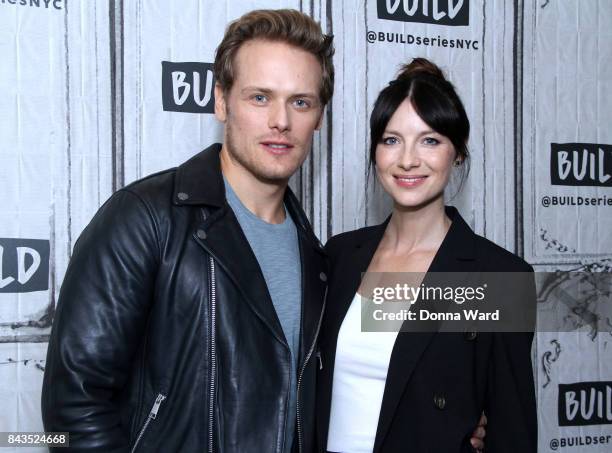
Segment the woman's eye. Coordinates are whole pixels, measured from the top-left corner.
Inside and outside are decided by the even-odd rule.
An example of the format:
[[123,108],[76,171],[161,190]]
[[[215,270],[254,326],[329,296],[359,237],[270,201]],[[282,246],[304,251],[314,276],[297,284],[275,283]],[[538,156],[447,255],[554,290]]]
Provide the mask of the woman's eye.
[[432,137],[425,137],[424,139],[424,143],[427,145],[436,145],[440,143],[440,141]]
[[390,137],[385,137],[382,139],[382,143],[386,145],[394,145],[400,142],[398,140],[396,137],[392,137],[392,136]]

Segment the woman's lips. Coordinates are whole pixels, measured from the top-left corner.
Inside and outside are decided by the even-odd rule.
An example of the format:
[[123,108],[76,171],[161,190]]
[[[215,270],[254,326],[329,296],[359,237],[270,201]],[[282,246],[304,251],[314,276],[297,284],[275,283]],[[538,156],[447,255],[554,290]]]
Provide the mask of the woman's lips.
[[394,179],[397,185],[401,187],[415,187],[423,183],[428,176],[422,176],[418,175],[416,176],[394,176]]

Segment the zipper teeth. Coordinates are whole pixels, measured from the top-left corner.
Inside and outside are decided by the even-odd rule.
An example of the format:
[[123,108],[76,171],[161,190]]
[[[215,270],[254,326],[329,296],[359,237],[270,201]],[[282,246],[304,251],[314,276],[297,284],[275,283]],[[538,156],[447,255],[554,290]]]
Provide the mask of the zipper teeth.
[[211,338],[210,342],[211,356],[210,400],[209,411],[209,447],[208,449],[209,453],[213,453],[213,443],[214,437],[213,433],[214,423],[214,408],[215,390],[216,368],[216,292],[215,269],[214,259],[210,257],[211,292]]
[[148,427],[151,421],[156,418],[157,412],[161,404],[166,397],[161,393],[159,393],[148,415],[146,420],[143,425],[131,450],[131,453],[135,452],[137,447]]
[[131,451],[132,453],[135,452],[135,451],[151,420],[151,416],[148,416],[137,438]]
[[297,420],[298,442],[298,449],[301,453],[303,449],[303,442],[302,437],[303,437],[301,420],[300,401],[299,394],[300,396],[300,391],[301,383],[306,366],[314,350],[316,344],[322,321],[325,309],[327,296],[327,292],[328,288],[326,286],[322,308],[314,338],[313,342],[305,359],[299,374],[297,385],[297,389],[296,393],[297,397],[296,405],[297,409]]

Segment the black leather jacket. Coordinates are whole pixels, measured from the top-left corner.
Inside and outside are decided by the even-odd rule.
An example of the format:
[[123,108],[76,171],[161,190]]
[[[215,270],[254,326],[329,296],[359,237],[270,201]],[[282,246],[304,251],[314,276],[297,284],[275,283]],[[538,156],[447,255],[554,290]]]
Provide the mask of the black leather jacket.
[[[220,145],[214,145],[177,168],[152,175],[116,192],[101,208],[79,238],[65,276],[50,338],[42,395],[43,420],[46,431],[69,431],[72,451],[237,452],[283,452],[289,391],[290,353],[258,263],[226,199],[219,161]],[[300,352],[298,366],[298,415],[294,447],[301,452],[313,452],[314,422],[315,346],[324,306],[326,286],[326,257],[294,195],[288,189],[284,201],[297,227],[301,257],[303,298]]]

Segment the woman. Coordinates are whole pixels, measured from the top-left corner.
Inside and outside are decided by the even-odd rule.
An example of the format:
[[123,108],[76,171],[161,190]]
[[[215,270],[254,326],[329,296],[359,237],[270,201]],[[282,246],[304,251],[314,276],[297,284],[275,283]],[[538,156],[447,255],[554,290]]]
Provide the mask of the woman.
[[[444,205],[444,192],[454,168],[467,165],[469,124],[462,102],[439,68],[426,59],[415,59],[379,94],[371,116],[371,143],[370,158],[382,186],[393,200],[393,213],[383,224],[342,234],[332,238],[326,246],[331,265],[326,313],[320,337],[318,396],[318,433],[320,450],[332,452],[434,452],[447,453],[473,451],[470,436],[483,410],[488,419],[486,442],[487,452],[536,452],[537,419],[530,353],[533,333],[511,333],[361,332],[361,294],[367,294],[361,273],[418,272],[431,274],[435,272],[533,272],[532,268],[521,259],[474,233],[455,209]],[[535,301],[533,286],[523,296]]]

